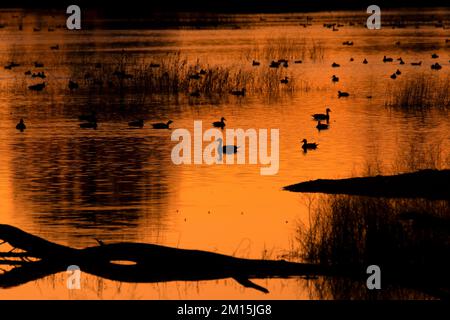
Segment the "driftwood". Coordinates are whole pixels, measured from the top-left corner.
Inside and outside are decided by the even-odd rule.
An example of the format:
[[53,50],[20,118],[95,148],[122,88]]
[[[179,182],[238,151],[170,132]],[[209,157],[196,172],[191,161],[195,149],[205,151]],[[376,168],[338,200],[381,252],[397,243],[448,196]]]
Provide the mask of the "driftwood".
[[283,187],[285,190],[297,192],[360,195],[377,197],[398,198],[424,198],[436,200],[445,200],[450,199],[450,170],[422,170],[417,172],[388,176],[363,177],[335,180],[322,179],[304,182]]
[[[249,278],[259,278],[278,277],[324,275],[328,273],[326,269],[317,265],[289,262],[282,260],[267,260],[245,259],[204,251],[180,249],[151,244],[137,243],[126,243],[104,244],[83,249],[76,249],[53,243],[39,237],[32,235],[12,226],[0,224],[0,239],[14,248],[11,252],[0,252],[0,265],[11,265],[15,268],[0,274],[0,287],[4,288],[17,286],[49,275],[67,270],[68,266],[74,265],[80,266],[81,271],[107,279],[125,282],[193,281],[232,278],[244,286],[256,289],[266,293],[268,290],[250,281]],[[118,264],[113,261],[129,261],[135,263],[131,265]],[[15,252],[18,248],[22,252]]]

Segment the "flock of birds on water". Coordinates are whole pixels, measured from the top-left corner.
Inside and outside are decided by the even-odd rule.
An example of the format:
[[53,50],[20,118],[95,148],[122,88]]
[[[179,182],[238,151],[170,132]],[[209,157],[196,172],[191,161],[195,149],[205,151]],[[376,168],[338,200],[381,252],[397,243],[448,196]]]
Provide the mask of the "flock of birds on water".
[[[329,129],[329,122],[331,109],[327,107],[324,113],[313,114],[311,118],[317,122],[316,128],[320,131]],[[83,122],[79,124],[80,128],[89,129],[97,129],[98,123],[96,112],[94,111],[90,114],[79,115],[78,119]],[[237,153],[239,147],[234,145],[223,146],[221,138],[216,140],[219,142],[219,153]],[[271,61],[268,67],[271,68],[289,67],[289,59],[279,59]],[[301,147],[305,153],[309,150],[317,150],[318,144],[307,140],[303,138]],[[33,72],[29,70],[23,73],[32,78],[46,79],[45,71]],[[174,121],[168,120],[167,122],[153,123],[151,125],[153,129],[170,129],[170,125]],[[128,126],[134,128],[144,128],[144,119],[139,119],[128,122]],[[28,86],[28,89],[32,91],[43,91],[46,86],[46,82],[40,83]],[[207,71],[202,69],[197,73],[188,75],[189,80],[199,80]],[[116,71],[112,74],[122,79],[131,79],[133,76],[121,71]],[[246,88],[241,88],[243,89],[230,91],[230,94],[239,97],[244,97],[246,94]],[[223,116],[220,120],[212,123],[213,127],[224,129],[226,120]],[[79,83],[69,79],[67,87],[71,91],[79,89]],[[19,122],[16,126],[16,129],[22,132],[27,128],[22,118]],[[13,61],[3,67],[8,71],[21,65]],[[439,70],[443,68],[437,61],[431,65],[431,70]],[[394,80],[403,73],[398,69],[389,76]],[[350,96],[349,92],[338,91],[338,98],[346,97]],[[36,69],[44,68],[44,64],[35,60],[34,67]],[[383,63],[394,62],[394,58],[383,56]],[[289,84],[289,77],[286,76],[280,80],[280,84]],[[192,97],[199,97],[201,93],[197,90],[188,94]],[[253,67],[259,67],[262,63],[253,59],[252,64]],[[339,77],[333,74],[330,80],[334,83],[339,81]],[[410,65],[420,67],[423,61],[414,61]],[[353,46],[353,41],[345,41],[341,44],[348,46]],[[400,57],[396,59],[400,65],[404,65],[405,61]],[[323,25],[328,28],[333,27],[333,31],[337,31],[334,24]],[[59,45],[50,46],[50,50],[59,50]],[[438,59],[439,55],[434,52],[431,56],[432,59]],[[331,68],[339,68],[340,64],[333,62]],[[293,60],[293,64],[301,64],[303,60]],[[159,68],[159,64],[151,63],[151,68]],[[369,62],[366,58],[361,63],[368,64]],[[449,38],[444,41],[449,44]],[[395,45],[401,45],[398,40]],[[96,67],[99,67],[100,63],[96,63]],[[351,57],[350,62],[355,61]],[[366,97],[371,99],[371,96]]]

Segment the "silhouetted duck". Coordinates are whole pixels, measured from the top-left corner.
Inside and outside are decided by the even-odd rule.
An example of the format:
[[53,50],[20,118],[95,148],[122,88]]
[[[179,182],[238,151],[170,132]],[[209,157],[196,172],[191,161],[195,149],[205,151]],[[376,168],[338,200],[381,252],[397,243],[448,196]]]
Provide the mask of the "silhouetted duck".
[[144,121],[143,119],[139,119],[139,120],[132,121],[128,123],[128,126],[132,127],[136,127],[143,128],[144,126]]
[[439,58],[439,56],[435,53],[434,53],[430,56],[434,59]]
[[344,41],[342,44],[344,45],[351,46],[353,45],[353,41]]
[[328,107],[325,114],[319,114],[321,113],[315,114],[314,114],[311,116],[315,119],[313,120],[326,120],[328,121],[330,117],[329,115],[329,111],[330,113],[331,111]]
[[303,143],[302,147],[304,151],[309,150],[313,150],[317,148],[318,144],[316,143],[308,143],[306,139],[303,139],[301,142]]
[[278,68],[280,66],[280,62],[272,61],[269,66],[271,68]]
[[354,58],[352,56],[349,61],[352,62],[354,61]]
[[329,125],[327,124],[322,124],[320,120],[319,120],[317,125],[316,127],[319,131],[321,130],[325,130],[329,128]]
[[383,62],[387,63],[385,62],[392,62],[393,60],[393,58],[388,57],[384,56],[383,61]]
[[207,73],[207,71],[203,69],[202,68],[199,72],[200,75],[206,75]]
[[155,129],[170,129],[170,127],[169,127],[171,123],[174,123],[172,122],[174,121],[170,120],[166,123],[156,123],[152,124],[152,127]]
[[341,66],[337,63],[333,62],[334,63],[330,66],[334,67],[332,68],[339,67]]
[[397,75],[401,75],[401,72],[398,68],[397,71],[394,73]]
[[82,123],[78,126],[80,126],[80,128],[88,128],[97,129],[97,122],[84,122],[86,123]]
[[58,45],[51,46],[50,49],[53,50],[59,50],[59,45],[57,44]]
[[225,126],[225,122],[223,121],[227,120],[223,117],[219,120],[221,121],[216,121],[212,123],[214,127],[222,128],[222,130]]
[[45,82],[43,83],[34,85],[30,85],[28,88],[33,91],[41,91],[46,87]]
[[42,63],[40,63],[36,61],[34,63],[35,68],[40,68],[44,67],[44,64]]
[[406,64],[405,63],[402,59],[401,57],[396,60],[400,61],[400,65]]
[[297,64],[301,64],[302,62],[302,60],[295,60],[294,63]]
[[431,65],[431,69],[435,70],[439,70],[443,68],[442,67],[440,64],[436,62],[435,64]]
[[334,82],[338,82],[339,80],[339,78],[335,75],[332,76],[332,81]]
[[16,125],[16,129],[21,131],[22,133],[26,128],[26,126],[23,119],[20,119],[19,123]]
[[237,96],[245,96],[246,90],[245,88],[242,88],[242,90],[237,90],[231,91],[231,94]]
[[397,77],[396,73],[394,73],[389,77],[392,79],[396,79]]
[[25,72],[24,71],[24,75],[30,75],[33,73],[29,70]]
[[348,97],[349,95],[349,93],[345,92],[338,91],[338,98],[343,97]]
[[280,80],[281,83],[284,84],[288,84],[289,81],[287,75],[285,78]]
[[68,86],[70,90],[74,90],[79,88],[79,87],[78,83],[75,82],[71,80],[69,80]]
[[216,140],[219,144],[218,149],[218,153],[221,154],[232,154],[237,153],[239,146],[233,145],[223,145],[223,143],[222,138],[219,138]]
[[363,64],[368,64],[368,63],[367,59],[364,59],[363,62]]
[[260,64],[261,63],[255,60],[252,61],[252,66],[259,66]]

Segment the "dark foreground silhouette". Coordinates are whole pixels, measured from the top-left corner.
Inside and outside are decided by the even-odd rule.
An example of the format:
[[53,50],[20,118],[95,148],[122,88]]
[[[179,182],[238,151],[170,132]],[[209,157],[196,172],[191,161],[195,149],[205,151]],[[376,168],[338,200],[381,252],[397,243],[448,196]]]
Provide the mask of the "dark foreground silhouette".
[[422,170],[417,172],[388,176],[362,177],[336,180],[324,179],[309,181],[291,185],[284,187],[285,190],[296,192],[340,194],[357,195],[392,198],[424,198],[438,200],[443,200],[450,199],[450,170]]
[[[261,278],[327,274],[327,270],[323,267],[312,264],[295,263],[282,260],[261,260],[243,259],[205,251],[180,249],[150,244],[138,243],[126,243],[104,244],[83,249],[76,249],[53,243],[9,225],[0,224],[0,239],[15,249],[8,252],[0,252],[0,265],[6,265],[15,266],[11,270],[0,273],[0,288],[6,288],[16,286],[67,270],[69,265],[77,265],[84,272],[107,279],[125,282],[138,282],[193,281],[232,278],[245,287],[253,288],[268,294],[268,290],[250,281],[249,278]],[[118,264],[111,261],[128,261],[136,263],[132,265]]]

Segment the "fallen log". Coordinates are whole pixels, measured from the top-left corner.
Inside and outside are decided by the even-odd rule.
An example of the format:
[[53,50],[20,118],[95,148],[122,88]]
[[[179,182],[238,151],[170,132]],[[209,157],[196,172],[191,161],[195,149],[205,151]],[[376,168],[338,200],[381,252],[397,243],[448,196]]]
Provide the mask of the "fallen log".
[[425,198],[435,200],[446,200],[450,199],[450,170],[423,170],[415,172],[388,176],[361,177],[335,180],[327,179],[319,179],[295,184],[284,187],[284,190],[296,192],[359,195],[375,197],[398,198]]

